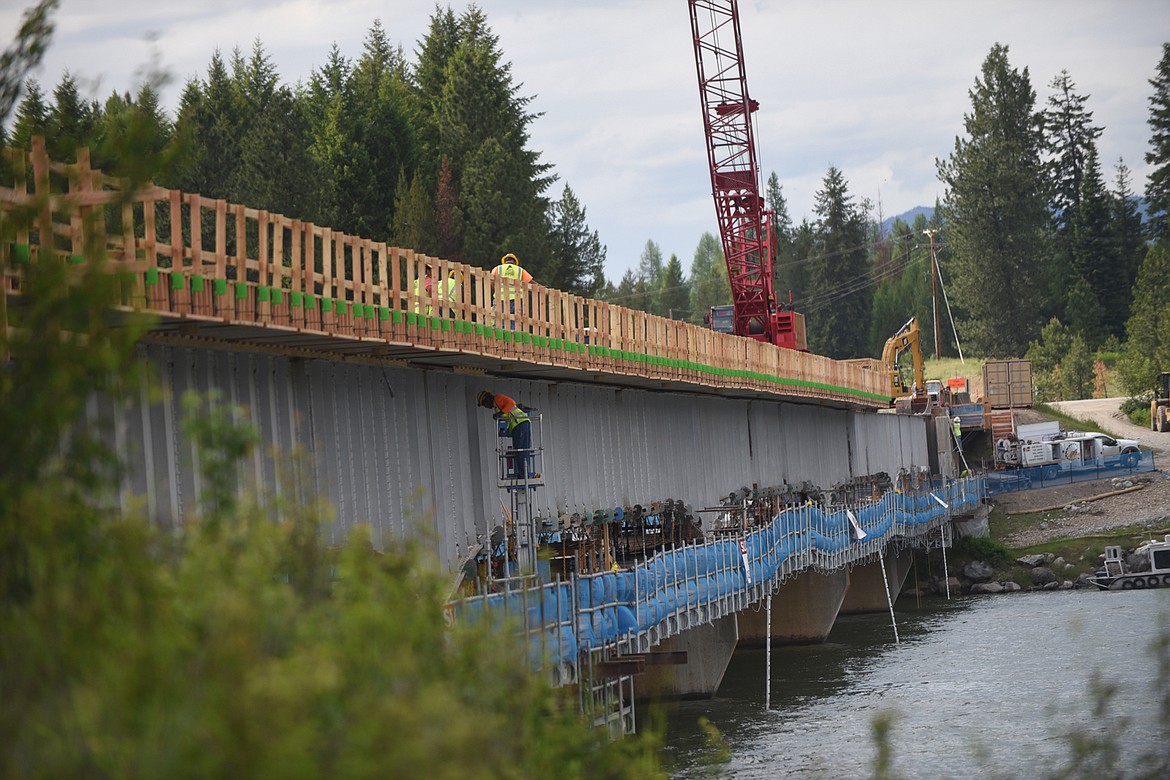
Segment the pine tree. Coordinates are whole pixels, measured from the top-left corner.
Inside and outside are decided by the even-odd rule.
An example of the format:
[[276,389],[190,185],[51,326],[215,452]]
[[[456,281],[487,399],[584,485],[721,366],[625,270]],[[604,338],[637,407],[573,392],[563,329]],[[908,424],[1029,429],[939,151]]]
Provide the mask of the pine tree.
[[[245,123],[245,108],[236,84],[229,74],[218,48],[212,57],[205,80],[191,79],[184,90],[176,123],[178,133],[187,147],[187,163],[178,174],[176,185],[179,189],[212,198],[230,199],[230,178],[239,166],[239,149]],[[238,65],[241,60],[237,51],[233,61]]]
[[1152,238],[1164,237],[1170,232],[1170,42],[1163,44],[1162,55],[1155,78],[1148,80],[1155,92],[1149,97],[1150,109],[1148,123],[1152,131],[1150,142],[1151,149],[1145,155],[1146,163],[1153,166],[1148,176],[1145,194],[1148,218],[1147,229]]
[[1075,333],[1092,346],[1099,345],[1108,333],[1120,334],[1125,321],[1115,317],[1122,310],[1129,293],[1124,273],[1118,273],[1116,250],[1110,236],[1110,208],[1109,197],[1101,179],[1095,144],[1090,143],[1083,166],[1080,194],[1067,223],[1068,239],[1071,254],[1070,283],[1065,319]]
[[1078,209],[1089,162],[1089,152],[1104,130],[1092,125],[1092,112],[1084,108],[1089,96],[1076,94],[1075,85],[1067,70],[1063,70],[1049,85],[1055,92],[1048,99],[1048,109],[1044,112],[1045,144],[1049,158],[1046,165],[1051,189],[1051,207],[1060,230],[1067,230]]
[[704,317],[708,316],[712,306],[729,304],[732,302],[726,264],[719,241],[710,232],[704,232],[695,250],[689,274],[689,283],[691,322],[702,322]]
[[[458,18],[458,43],[448,52],[446,17],[440,12],[431,25],[443,38],[427,58],[426,79],[438,81],[428,86],[439,91],[422,97],[430,105],[438,142],[435,154],[450,157],[456,191],[460,193],[466,226],[463,255],[473,262],[492,263],[503,251],[514,252],[539,281],[548,255],[549,209],[544,193],[555,178],[548,174],[550,166],[539,162],[539,154],[527,148],[529,124],[537,117],[527,109],[531,99],[520,95],[507,64],[482,11],[473,6]],[[434,73],[439,61],[443,61],[441,73]]]
[[1125,391],[1135,395],[1153,388],[1158,373],[1170,365],[1170,340],[1165,335],[1170,332],[1170,242],[1158,241],[1149,248],[1142,262],[1134,288],[1132,312],[1126,326],[1127,334],[1119,364],[1119,372]]
[[17,107],[11,133],[11,143],[18,148],[30,148],[32,136],[46,134],[49,124],[49,109],[44,100],[44,94],[36,80],[30,79],[25,82],[24,96]]
[[606,251],[596,231],[590,231],[586,222],[586,210],[567,184],[559,200],[550,206],[550,244],[549,261],[545,270],[543,283],[553,288],[586,296],[593,296],[599,291],[604,281],[603,271]]
[[1013,356],[1022,354],[1029,340],[1035,337],[1051,306],[1057,281],[1048,252],[1050,223],[1042,158],[1043,141],[1041,117],[1035,112],[1035,98],[1026,67],[1022,73],[1009,66],[1007,47],[996,43],[983,63],[981,75],[971,92],[972,112],[963,119],[967,138],[957,138],[950,159],[937,162],[940,178],[948,188],[942,207],[951,251],[950,287],[965,316],[959,327],[975,352],[987,356]]
[[814,247],[816,254],[809,264],[809,296],[806,310],[808,339],[810,350],[835,359],[852,358],[868,354],[869,320],[872,313],[872,289],[869,282],[865,219],[851,199],[843,173],[831,165],[816,198],[814,212],[817,216]]
[[648,299],[644,310],[651,313],[662,314],[659,291],[661,290],[664,267],[661,249],[653,240],[648,240],[640,256],[637,276],[648,292]]
[[660,315],[674,319],[685,320],[691,318],[690,309],[690,296],[689,285],[684,275],[681,262],[676,254],[672,254],[663,271],[658,292]]
[[46,139],[48,155],[53,159],[60,160],[75,160],[77,148],[90,146],[94,139],[98,118],[98,112],[95,107],[86,103],[80,96],[75,79],[67,72],[63,76],[53,93],[53,104],[50,108]]
[[1132,307],[1133,287],[1145,249],[1141,216],[1138,209],[1138,199],[1131,190],[1129,169],[1119,157],[1115,170],[1114,188],[1111,193],[1111,214],[1110,237],[1114,244],[1117,257],[1117,272],[1122,278],[1121,285],[1127,292],[1123,305],[1116,315],[1121,323],[1121,329],[1113,328],[1119,338],[1124,336],[1124,324],[1128,319]]

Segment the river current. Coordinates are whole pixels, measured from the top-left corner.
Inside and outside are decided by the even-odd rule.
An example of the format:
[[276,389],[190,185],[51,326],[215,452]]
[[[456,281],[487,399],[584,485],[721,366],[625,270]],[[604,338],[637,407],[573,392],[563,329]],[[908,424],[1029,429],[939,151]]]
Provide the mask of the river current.
[[[1154,754],[1170,768],[1170,724],[1161,712],[1157,654],[1151,648],[1156,636],[1170,632],[1170,589],[1115,592],[1071,591],[966,597],[920,605],[899,601],[896,614],[900,643],[895,643],[889,613],[840,617],[824,645],[772,648],[771,709],[765,709],[765,650],[737,652],[715,699],[671,704],[666,709],[666,763],[673,778],[864,778],[873,776],[877,749],[872,736],[875,717],[891,716],[892,774],[904,778],[1039,778],[1070,761],[1069,734],[1074,732],[1117,745],[1123,777],[1138,775],[1137,757]],[[1094,678],[1117,688],[1103,713],[1095,710],[1102,698],[1094,693]],[[717,729],[725,749],[715,749],[699,723],[704,717]]]

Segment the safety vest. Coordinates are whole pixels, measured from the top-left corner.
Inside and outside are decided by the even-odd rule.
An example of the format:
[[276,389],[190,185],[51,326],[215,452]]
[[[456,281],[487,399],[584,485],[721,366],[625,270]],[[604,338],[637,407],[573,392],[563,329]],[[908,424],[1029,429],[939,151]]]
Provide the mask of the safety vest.
[[[420,298],[424,298],[428,300],[425,311],[426,316],[432,316],[433,312],[433,305],[429,303],[430,293],[430,285],[425,283],[424,279],[420,278],[415,280],[414,285],[414,294]],[[456,279],[448,277],[446,286],[447,288],[446,297],[448,301],[455,302]],[[417,302],[414,307],[414,313],[420,313],[420,307]],[[427,287],[424,291],[424,283]]]
[[526,413],[511,397],[501,394],[497,394],[493,400],[494,404],[502,417],[507,421],[507,426],[509,433],[517,426],[530,420]]
[[[526,274],[525,270],[517,264],[511,264],[503,263],[495,267],[492,272],[506,279],[513,280],[522,280]],[[516,296],[516,288],[514,284],[507,284],[508,299],[513,300]]]

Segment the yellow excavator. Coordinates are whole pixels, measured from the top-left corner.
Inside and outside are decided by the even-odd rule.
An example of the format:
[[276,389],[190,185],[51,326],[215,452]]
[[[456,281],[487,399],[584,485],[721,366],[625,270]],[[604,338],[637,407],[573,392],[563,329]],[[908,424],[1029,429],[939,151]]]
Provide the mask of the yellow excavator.
[[[927,392],[924,374],[924,364],[920,344],[919,326],[916,318],[912,317],[883,345],[882,364],[887,372],[890,393],[895,410],[900,413],[922,414],[930,411],[930,397]],[[908,352],[912,355],[913,375],[912,384],[908,384],[900,358]]]

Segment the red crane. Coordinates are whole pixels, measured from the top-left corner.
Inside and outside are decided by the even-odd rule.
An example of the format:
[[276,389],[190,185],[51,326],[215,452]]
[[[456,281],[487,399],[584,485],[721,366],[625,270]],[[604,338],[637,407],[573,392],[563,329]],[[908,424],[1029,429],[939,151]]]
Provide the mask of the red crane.
[[734,333],[797,350],[806,350],[803,315],[778,305],[774,291],[772,268],[772,213],[761,194],[751,115],[760,106],[749,97],[743,60],[737,0],[688,0],[713,193],[733,300]]

